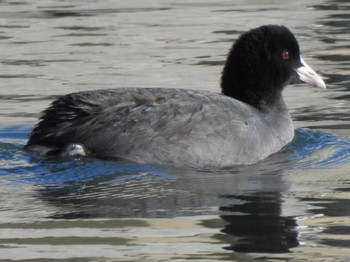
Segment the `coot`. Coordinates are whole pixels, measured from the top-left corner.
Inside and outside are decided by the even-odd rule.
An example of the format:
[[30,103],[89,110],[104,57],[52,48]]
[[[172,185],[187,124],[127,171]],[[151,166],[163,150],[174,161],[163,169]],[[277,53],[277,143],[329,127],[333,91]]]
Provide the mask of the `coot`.
[[49,108],[44,111],[39,122],[31,133],[26,149],[44,154],[69,156],[88,155],[99,158],[118,159],[142,163],[156,163],[197,168],[225,168],[236,165],[255,163],[278,151],[293,139],[294,130],[291,118],[283,99],[282,92],[285,86],[296,78],[317,87],[326,88],[323,80],[301,58],[298,42],[292,32],[284,26],[272,25],[265,25],[242,34],[230,50],[222,74],[221,85],[222,93],[181,89],[144,88],[121,88],[73,93],[64,96],[53,102]]

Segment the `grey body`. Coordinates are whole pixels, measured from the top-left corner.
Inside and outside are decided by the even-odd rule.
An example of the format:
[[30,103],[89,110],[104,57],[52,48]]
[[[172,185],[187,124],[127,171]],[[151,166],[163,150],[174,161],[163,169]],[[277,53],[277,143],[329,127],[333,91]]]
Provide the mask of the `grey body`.
[[291,119],[282,96],[282,91],[287,84],[295,80],[306,82],[313,86],[325,88],[325,84],[320,76],[305,63],[301,56],[298,43],[292,32],[284,26],[266,25],[251,30],[241,35],[229,51],[221,79],[221,94],[207,92],[176,89],[144,89],[130,88],[101,90],[75,93],[64,96],[57,100],[45,111],[39,123],[34,129],[25,148],[49,155],[58,155],[71,157],[89,155],[102,158],[124,159],[141,163],[156,163],[207,169],[226,168],[236,165],[255,163],[278,151],[293,139],[294,131]]
[[224,95],[205,91],[197,91],[173,89],[152,89],[123,88],[74,93],[63,97],[56,101],[46,112],[42,120],[34,131],[31,138],[33,149],[38,150],[43,145],[46,150],[58,148],[63,144],[76,143],[83,145],[89,154],[107,158],[122,159],[144,163],[160,163],[178,166],[187,166],[199,168],[224,168],[239,164],[251,164],[265,158],[280,149],[292,140],[294,135],[294,130],[290,116],[281,96],[277,103],[266,110],[259,110],[245,103]]

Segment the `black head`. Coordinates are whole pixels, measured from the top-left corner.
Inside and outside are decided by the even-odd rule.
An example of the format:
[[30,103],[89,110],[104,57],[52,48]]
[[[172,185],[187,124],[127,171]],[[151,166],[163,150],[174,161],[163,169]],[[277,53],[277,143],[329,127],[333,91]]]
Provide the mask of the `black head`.
[[302,66],[302,62],[300,58],[300,51],[298,43],[292,32],[287,28],[283,26],[271,25],[266,25],[249,31],[241,35],[230,51],[223,71],[221,83],[222,92],[226,95],[242,101],[252,105],[259,109],[274,103],[280,98],[282,90],[286,86],[293,76],[297,76],[296,69]]

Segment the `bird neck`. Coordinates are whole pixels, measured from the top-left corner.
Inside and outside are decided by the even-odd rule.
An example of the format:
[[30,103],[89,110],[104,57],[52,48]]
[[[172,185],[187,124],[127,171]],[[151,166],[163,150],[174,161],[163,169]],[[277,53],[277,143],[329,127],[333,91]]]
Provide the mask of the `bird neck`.
[[[278,107],[282,103],[284,104],[282,95],[283,85],[280,87],[268,86],[268,84],[262,79],[258,82],[250,80],[251,81],[245,81],[241,83],[233,79],[228,79],[223,76],[221,84],[222,93],[227,96],[241,101],[250,105],[254,107],[260,111],[266,111],[272,108]],[[275,85],[278,83],[274,83]]]

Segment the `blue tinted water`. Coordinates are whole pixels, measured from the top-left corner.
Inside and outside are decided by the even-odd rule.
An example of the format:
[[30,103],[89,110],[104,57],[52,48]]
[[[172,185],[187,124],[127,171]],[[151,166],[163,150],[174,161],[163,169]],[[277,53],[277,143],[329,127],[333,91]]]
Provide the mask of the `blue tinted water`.
[[[205,231],[198,234],[208,235],[209,228],[220,230],[207,239],[215,239],[219,233],[226,235],[222,252],[226,261],[229,257],[223,250],[250,254],[258,253],[281,254],[289,253],[293,248],[302,247],[305,240],[310,246],[323,241],[311,237],[316,233],[332,231],[334,239],[327,245],[338,250],[339,245],[347,245],[341,238],[343,231],[348,229],[343,223],[331,222],[335,225],[320,229],[317,220],[328,216],[326,211],[319,210],[319,205],[323,206],[327,203],[333,203],[333,216],[340,217],[350,215],[350,210],[343,210],[344,196],[336,192],[347,192],[349,183],[347,175],[332,177],[334,170],[347,170],[350,165],[350,140],[324,132],[301,128],[297,129],[294,141],[282,150],[256,165],[237,167],[231,170],[209,171],[188,170],[159,165],[126,163],[87,158],[72,159],[48,158],[23,151],[23,146],[27,139],[31,127],[15,126],[0,130],[0,176],[1,190],[4,195],[11,197],[17,196],[19,202],[14,210],[20,209],[9,224],[3,224],[5,228],[18,227],[27,232],[27,226],[22,225],[21,217],[25,217],[26,225],[31,219],[33,211],[37,221],[71,221],[93,221],[89,228],[100,228],[95,219],[117,219],[114,226],[107,226],[109,231],[117,225],[116,236],[120,235],[121,230],[130,230],[130,225],[121,219],[149,219],[132,226],[138,228],[140,223],[154,234],[162,234],[161,241],[167,241],[171,223],[157,229],[157,218],[168,219],[177,223],[183,223],[182,217],[190,218],[204,225]],[[179,236],[177,245],[187,245],[184,240]],[[40,233],[46,225],[33,227]],[[3,207],[11,204],[5,204],[14,200],[2,200]],[[104,231],[95,236],[106,238]],[[233,260],[246,261],[240,255]],[[31,199],[31,204],[25,203],[22,199]],[[185,227],[175,229],[185,233]],[[139,234],[129,234],[139,239]],[[7,235],[5,242],[11,242]],[[52,228],[61,228],[59,224]],[[81,228],[76,233],[87,229]],[[302,226],[304,220],[309,221]]]
[[[215,186],[206,189],[214,199],[223,194],[226,189],[231,194],[231,187],[224,189],[227,184],[235,180],[239,183],[243,175],[245,180],[257,180],[267,188],[241,185],[239,191],[243,194],[261,190],[279,192],[283,192],[287,189],[279,183],[275,184],[262,176],[265,175],[276,175],[280,181],[283,177],[296,176],[292,181],[298,183],[302,172],[304,179],[310,176],[310,180],[318,179],[317,175],[319,171],[335,172],[334,170],[347,170],[350,164],[350,141],[346,139],[324,132],[300,128],[296,130],[296,136],[292,143],[287,146],[282,150],[256,165],[244,166],[238,166],[230,170],[206,171],[183,169],[153,164],[141,164],[109,161],[90,158],[69,159],[65,158],[48,158],[23,151],[23,146],[27,139],[30,128],[12,127],[0,131],[0,163],[2,167],[0,171],[1,185],[8,190],[12,187],[16,188],[30,184],[34,187],[67,191],[60,197],[64,198],[69,191],[69,198],[81,196],[83,189],[90,186],[109,191],[107,195],[112,194],[122,197],[131,193],[123,187],[132,184],[136,193],[130,199],[158,197],[158,192],[174,190],[172,197],[177,198],[177,191],[198,191],[197,184],[187,184],[189,177],[202,183],[215,181]],[[184,205],[191,205],[192,211],[178,212],[176,216],[194,214],[199,210],[211,210],[214,202],[219,206],[221,201],[211,200],[209,206],[200,202],[192,201],[189,197]],[[166,204],[162,209],[162,216],[167,217],[176,206]],[[136,216],[132,208],[122,214],[115,213],[117,217]],[[101,195],[95,195],[96,198],[104,198],[106,192],[102,192]],[[156,187],[155,191],[151,194],[147,187]],[[147,217],[152,217],[152,210],[144,210],[148,213]],[[177,208],[182,209],[181,203]],[[320,182],[324,179],[320,177]]]
[[[187,170],[177,169],[173,167],[154,164],[146,164],[128,163],[109,161],[90,158],[66,159],[68,158],[49,158],[24,151],[23,146],[27,141],[31,128],[20,126],[15,126],[0,130],[0,159],[2,167],[0,170],[0,175],[7,178],[3,183],[30,183],[48,186],[56,186],[73,183],[88,183],[96,179],[104,181],[103,183],[125,183],[132,181],[159,179],[177,179],[181,174]],[[301,170],[312,169],[332,169],[344,166],[350,163],[350,140],[337,136],[325,132],[299,128],[296,132],[293,142],[277,153],[266,160],[256,165],[261,168],[266,164],[272,172],[274,169],[274,164],[278,169],[282,164],[285,169],[297,169]],[[243,165],[224,172],[236,172],[244,169]],[[218,175],[225,171],[217,171]],[[208,172],[203,171],[204,175]]]

